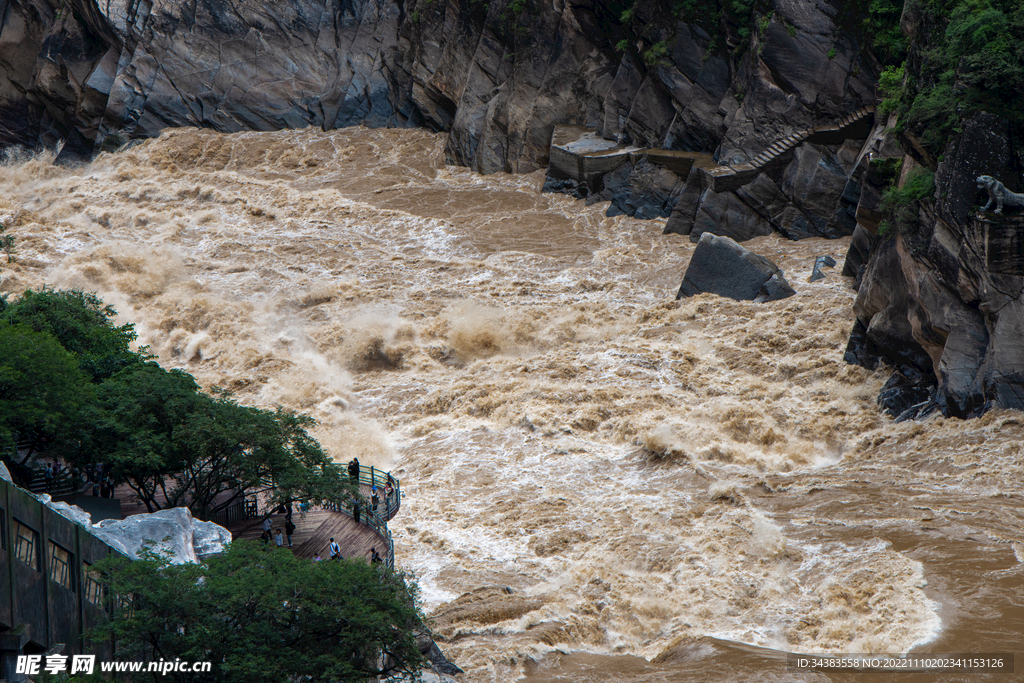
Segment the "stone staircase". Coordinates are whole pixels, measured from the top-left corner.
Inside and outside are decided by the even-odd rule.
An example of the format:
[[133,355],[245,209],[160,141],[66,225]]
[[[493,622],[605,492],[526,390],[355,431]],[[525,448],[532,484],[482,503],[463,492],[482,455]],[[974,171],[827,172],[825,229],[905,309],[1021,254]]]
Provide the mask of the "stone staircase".
[[831,134],[838,134],[847,128],[874,114],[875,110],[874,106],[866,106],[833,123],[804,129],[775,142],[749,162],[735,165],[722,165],[699,169],[704,186],[716,192],[720,192],[734,190],[750,182],[767,167],[779,160],[793,150],[799,144],[808,140],[815,142],[814,138],[826,138]]

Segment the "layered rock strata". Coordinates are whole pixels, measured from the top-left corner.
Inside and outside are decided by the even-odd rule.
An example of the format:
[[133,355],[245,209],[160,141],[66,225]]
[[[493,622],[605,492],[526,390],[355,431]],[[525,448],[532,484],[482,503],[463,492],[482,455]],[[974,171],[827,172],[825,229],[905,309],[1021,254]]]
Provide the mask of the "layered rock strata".
[[[1020,344],[1024,327],[1024,215],[1008,211],[1006,216],[980,211],[988,196],[976,186],[978,175],[993,175],[1013,190],[1024,187],[1024,158],[1013,149],[1024,132],[1019,126],[992,114],[979,113],[966,120],[961,134],[949,144],[935,171],[935,195],[920,202],[917,230],[883,237],[869,235],[852,245],[846,264],[863,262],[865,248],[871,254],[862,271],[855,308],[858,321],[851,336],[847,360],[870,366],[882,360],[891,364],[899,376],[886,389],[901,389],[882,397],[891,414],[915,417],[937,407],[946,415],[972,418],[992,408],[1024,409],[1024,345]],[[859,207],[857,217],[877,215],[876,206]],[[870,232],[872,221],[861,219],[865,234]],[[913,166],[914,158],[907,154],[903,166]],[[871,203],[865,191],[861,203]]]

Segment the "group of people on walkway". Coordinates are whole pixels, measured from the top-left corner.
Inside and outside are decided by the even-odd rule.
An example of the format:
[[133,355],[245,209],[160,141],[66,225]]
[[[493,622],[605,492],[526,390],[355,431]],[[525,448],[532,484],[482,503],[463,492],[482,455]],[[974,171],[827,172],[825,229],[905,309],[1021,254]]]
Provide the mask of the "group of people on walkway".
[[262,532],[261,539],[267,546],[272,539],[278,547],[284,547],[285,536],[287,540],[287,547],[293,548],[292,537],[296,529],[292,519],[290,507],[285,519],[283,530],[284,534],[283,536],[281,527],[274,529],[270,517],[265,518],[262,525]]
[[[385,520],[389,517],[392,507],[392,498],[395,494],[395,481],[391,473],[386,473],[386,482],[382,491],[377,485],[375,481],[371,481],[371,492],[370,501],[373,512],[379,515],[379,507],[383,496]],[[360,483],[360,473],[361,467],[357,457],[348,463],[348,472],[351,483],[357,488]],[[358,523],[360,517],[360,505],[358,499],[353,498],[353,516]]]
[[85,466],[84,470],[70,469],[58,460],[47,462],[43,474],[46,493],[52,493],[59,482],[62,476],[69,477],[76,490],[89,489],[91,484],[92,497],[114,498],[114,485],[111,476],[112,465],[106,464],[94,464]]

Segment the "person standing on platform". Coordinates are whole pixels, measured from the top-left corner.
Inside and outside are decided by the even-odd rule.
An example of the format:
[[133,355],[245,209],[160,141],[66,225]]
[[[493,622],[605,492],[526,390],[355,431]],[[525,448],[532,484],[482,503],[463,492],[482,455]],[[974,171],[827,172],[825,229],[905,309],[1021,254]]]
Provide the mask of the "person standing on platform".
[[356,523],[360,523],[361,507],[358,499],[353,499],[353,518]]
[[341,553],[340,547],[335,541],[333,537],[331,537],[329,547],[329,558],[332,560],[339,560],[343,559]]
[[288,546],[289,548],[293,547],[292,536],[296,528],[290,517],[286,519],[286,520],[284,529],[287,537]]
[[378,510],[379,500],[379,494],[377,486],[373,486],[372,489],[371,497],[372,511],[376,514]]
[[50,463],[47,463],[44,473],[44,476],[46,492],[49,493],[52,491],[54,479],[55,476],[52,467]]
[[351,481],[354,485],[358,486],[359,482],[360,470],[360,466],[358,458],[354,458],[348,465],[349,476]]

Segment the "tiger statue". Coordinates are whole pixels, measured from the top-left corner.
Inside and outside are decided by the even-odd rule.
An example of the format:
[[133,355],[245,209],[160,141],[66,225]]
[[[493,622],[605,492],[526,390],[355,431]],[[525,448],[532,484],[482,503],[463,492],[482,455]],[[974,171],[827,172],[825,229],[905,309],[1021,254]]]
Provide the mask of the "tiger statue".
[[1006,189],[1002,182],[988,175],[982,175],[977,178],[978,189],[988,190],[989,195],[989,199],[981,211],[987,211],[995,199],[997,206],[995,213],[1001,214],[1004,205],[1011,207],[1019,207],[1024,208],[1024,194],[1018,194]]

